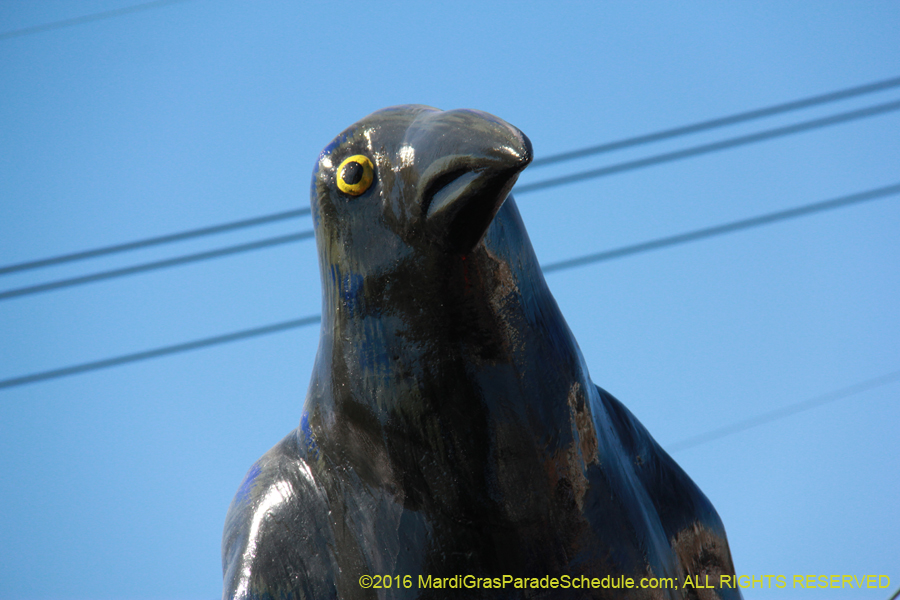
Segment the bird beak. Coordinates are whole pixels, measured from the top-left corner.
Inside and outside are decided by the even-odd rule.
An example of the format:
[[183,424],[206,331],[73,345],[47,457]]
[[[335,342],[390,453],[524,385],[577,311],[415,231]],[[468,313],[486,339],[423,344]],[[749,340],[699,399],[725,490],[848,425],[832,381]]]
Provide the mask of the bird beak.
[[489,114],[472,110],[422,112],[410,126],[403,144],[415,149],[415,164],[420,174],[417,192],[426,227],[431,235],[456,252],[468,253],[479,243],[516,181],[519,174],[532,160],[532,146],[527,137],[516,128]]

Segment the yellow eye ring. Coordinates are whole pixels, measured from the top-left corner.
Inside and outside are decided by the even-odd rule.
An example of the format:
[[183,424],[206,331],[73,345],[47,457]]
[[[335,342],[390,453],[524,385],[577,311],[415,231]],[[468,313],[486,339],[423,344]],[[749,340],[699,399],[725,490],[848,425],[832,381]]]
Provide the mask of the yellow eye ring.
[[359,196],[369,189],[374,179],[374,168],[373,164],[369,158],[363,155],[354,155],[345,159],[339,166],[337,170],[337,185],[341,192],[354,196]]

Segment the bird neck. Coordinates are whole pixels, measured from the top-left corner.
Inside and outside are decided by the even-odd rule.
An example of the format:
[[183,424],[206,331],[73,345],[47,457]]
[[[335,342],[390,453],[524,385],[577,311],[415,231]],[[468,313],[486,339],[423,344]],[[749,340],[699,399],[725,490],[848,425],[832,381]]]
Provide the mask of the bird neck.
[[410,436],[430,424],[445,430],[449,423],[468,425],[480,418],[488,430],[497,419],[516,421],[516,427],[533,430],[535,435],[572,425],[567,400],[573,389],[586,390],[590,384],[582,356],[544,280],[515,206],[509,199],[480,244],[468,255],[428,257],[425,264],[407,261],[385,274],[349,274],[323,265],[323,275],[331,278],[325,294],[321,339],[305,412],[313,422],[330,429],[338,423],[357,422],[382,436],[387,428],[400,427]]

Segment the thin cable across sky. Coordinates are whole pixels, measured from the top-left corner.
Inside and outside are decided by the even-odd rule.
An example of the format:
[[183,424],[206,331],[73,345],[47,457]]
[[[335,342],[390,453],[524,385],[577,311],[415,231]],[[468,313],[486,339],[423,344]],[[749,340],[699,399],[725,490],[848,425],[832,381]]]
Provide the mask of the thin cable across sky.
[[786,418],[790,416],[816,408],[832,402],[900,381],[900,371],[895,371],[863,381],[854,384],[810,399],[798,402],[752,417],[699,434],[665,446],[668,452],[676,452],[692,448],[754,428]]
[[[718,118],[552,155],[534,160],[530,168],[553,164],[696,133],[735,124],[900,87],[900,76],[859,86],[837,90],[819,95]],[[869,108],[748,135],[604,167],[561,177],[518,186],[515,193],[520,194],[582,180],[664,163],[732,147],[756,142],[896,110],[895,102]],[[310,208],[299,208],[158,236],[9,265],[0,266],[0,275],[29,270],[213,235],[310,215]],[[149,7],[165,3],[148,3],[140,6]],[[122,11],[108,11],[111,15]]]
[[122,355],[24,376],[0,380],[0,389],[4,389],[123,365],[160,357],[277,333],[288,330],[318,323],[322,320],[319,315],[306,317],[220,335],[144,351]]
[[264,225],[305,216],[310,214],[311,208],[284,211],[195,229],[112,245],[0,267],[0,275],[51,266],[114,254],[223,233],[256,226]]
[[539,181],[518,186],[515,191],[518,195],[549,188],[653,166],[751,144],[865,118],[876,116],[900,110],[900,101],[893,101],[873,106],[841,113],[825,117],[745,135],[634,160],[624,162]]
[[637,146],[710,130],[834,102],[890,89],[900,86],[900,77],[895,77],[859,86],[838,90],[823,94],[703,121],[691,124],[570,151],[563,152],[535,159],[530,166],[534,168]]
[[186,2],[191,0],[156,0],[153,1],[116,9],[94,13],[74,18],[66,19],[6,32],[0,34],[0,41],[81,25],[159,8],[178,3]]
[[[677,245],[706,238],[734,233],[742,230],[806,216],[894,195],[900,194],[900,183],[758,216],[742,220],[671,236],[549,264],[541,269],[547,274],[594,263],[621,258],[638,253]],[[131,363],[183,352],[271,334],[314,324],[321,322],[321,316],[315,315],[268,325],[154,349],[27,375],[0,380],[0,389],[4,389]]]
[[[750,134],[590,170],[518,186],[513,191],[517,195],[652,166],[799,133],[900,110],[900,100]],[[209,251],[44,283],[0,291],[0,301],[74,286],[222,257],[312,238],[315,234],[311,231],[262,239],[255,242],[240,244]],[[94,256],[202,236],[293,218],[309,213],[309,209],[300,209],[228,223],[92,250],[1,268],[0,274],[28,268],[32,265],[56,264],[81,257]],[[628,253],[647,250],[644,243],[634,246]],[[593,259],[583,258],[571,260],[585,261],[602,260],[607,253],[602,253]],[[548,265],[544,270],[554,270],[557,265]],[[616,252],[629,250],[620,248]],[[657,239],[654,244],[663,243]]]
[[162,260],[70,278],[8,290],[0,292],[0,301],[115,278],[133,275],[161,269],[253,251],[301,241],[314,237],[314,232],[311,230],[302,232],[272,237],[198,253],[190,254]]
[[786,220],[793,219],[886,197],[900,193],[900,183],[824,201],[727,223],[674,235],[551,263],[541,267],[544,273],[550,273],[664,248],[712,237],[733,233],[738,231],[767,225]]

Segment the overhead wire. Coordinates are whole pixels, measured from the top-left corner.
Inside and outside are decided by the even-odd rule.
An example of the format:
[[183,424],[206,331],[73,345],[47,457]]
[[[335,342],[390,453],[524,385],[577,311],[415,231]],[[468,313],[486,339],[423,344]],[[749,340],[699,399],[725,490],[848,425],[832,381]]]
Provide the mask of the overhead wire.
[[[513,191],[518,195],[584,180],[651,166],[770,139],[900,110],[900,100],[796,124],[653,156],[518,186]],[[257,242],[232,246],[211,251],[124,268],[117,269],[8,290],[0,292],[0,301],[23,296],[104,280],[226,256],[313,237],[313,231],[297,234],[264,239]],[[207,235],[206,231],[214,229],[218,232],[230,228],[247,227],[263,219],[267,222],[283,219],[286,214],[297,216],[298,211],[283,213],[171,235],[133,243],[145,244],[166,238]],[[695,232],[676,237],[696,235],[703,237],[719,234],[714,232]],[[645,243],[636,245],[628,253],[647,250]],[[607,253],[599,253],[594,259],[580,258],[582,262],[592,262]],[[671,243],[657,240],[653,244],[669,245]],[[727,224],[725,230],[739,224]],[[551,270],[557,266],[547,265]],[[99,252],[104,249],[98,249],[90,252]],[[620,249],[615,252],[628,250]]]
[[[683,126],[673,128],[536,159],[530,164],[532,168],[659,141],[797,110],[882,91],[900,86],[900,76],[844,89]],[[10,265],[0,266],[0,275],[64,263],[220,233],[240,228],[249,227],[310,214],[310,209],[306,208],[264,215],[248,219],[129,242]],[[667,153],[638,161],[630,161],[602,168],[603,172],[599,176],[684,158]],[[528,183],[517,187],[516,194],[529,193]],[[694,153],[703,153],[713,151],[702,147],[685,150]],[[551,186],[543,182],[536,182],[533,189],[540,189]],[[590,177],[574,174],[580,178]]]
[[842,399],[893,383],[900,380],[900,370],[876,377],[809,399],[782,407],[705,432],[690,437],[671,444],[666,444],[665,448],[670,452],[676,452],[692,448],[757,427],[783,419],[827,404]]
[[230,222],[122,243],[25,262],[0,267],[0,275],[51,266],[128,251],[217,234],[263,225],[300,217],[310,214],[311,208],[305,208],[278,212]]
[[191,0],[157,0],[112,10],[104,11],[73,18],[61,20],[11,31],[0,33],[0,41],[79,25],[117,17],[158,8],[178,3],[186,2]]
[[[631,245],[548,264],[542,270],[549,273],[681,244],[880,198],[900,192],[900,183],[855,194]],[[694,156],[890,112],[900,109],[900,100],[676,151],[519,186],[514,191],[519,194]],[[900,85],[899,77],[752,111],[548,157],[535,163],[548,164],[673,137],[886,89]],[[147,263],[0,292],[1,300],[201,261],[308,239],[315,235],[311,230]],[[221,233],[299,217],[310,213],[310,209],[295,209],[191,230],[1,267],[0,275]],[[319,316],[301,319],[98,361],[0,381],[0,388],[9,387],[109,367],[285,330],[320,321]]]
[[150,359],[233,342],[276,333],[318,323],[322,320],[319,315],[306,317],[239,331],[226,334],[153,349],[70,366],[23,376],[0,380],[0,390],[24,385],[122,365]]
[[521,185],[514,190],[518,195],[544,189],[578,182],[688,158],[785,136],[839,124],[900,110],[900,101],[893,101],[861,109],[853,110],[825,117],[745,135],[634,160],[624,162]]
[[900,76],[863,85],[847,88],[805,98],[690,124],[574,150],[559,153],[535,159],[530,166],[534,168],[609,152],[683,136],[794,111],[882,91],[900,86]]
[[[819,212],[847,206],[900,193],[900,183],[879,188],[763,215],[697,231],[673,236],[555,263],[543,267],[542,271],[551,273],[603,260],[612,260],[645,251],[674,245],[717,235],[723,235],[751,227],[756,227],[787,219],[806,216]],[[256,328],[150,350],[23,376],[0,380],[0,389],[4,389],[135,362],[167,355],[270,334],[321,322],[321,315],[316,315]]]
[[549,273],[559,271],[677,245],[711,237],[723,235],[746,229],[758,227],[781,221],[792,219],[886,197],[900,193],[900,183],[895,184],[823,201],[710,227],[647,241],[552,263],[542,266],[542,272]]
[[305,240],[314,237],[314,231],[309,231],[272,237],[253,242],[240,244],[202,252],[116,269],[34,285],[7,290],[0,293],[0,301],[99,281],[142,273],[186,264],[194,262],[198,262]]

